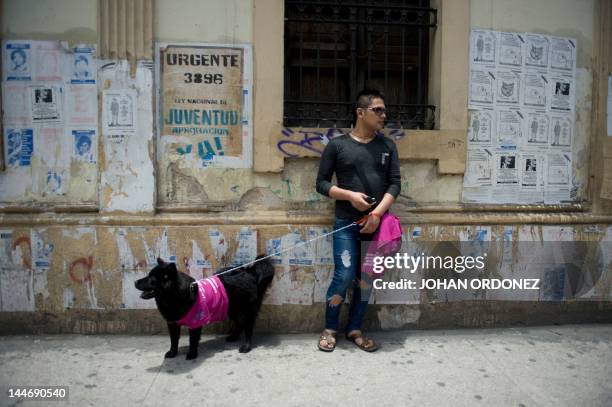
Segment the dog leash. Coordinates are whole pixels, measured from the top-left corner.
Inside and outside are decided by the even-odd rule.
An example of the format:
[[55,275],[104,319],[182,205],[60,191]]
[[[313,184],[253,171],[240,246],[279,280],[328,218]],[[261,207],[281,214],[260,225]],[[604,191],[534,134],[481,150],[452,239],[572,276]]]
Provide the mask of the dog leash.
[[267,255],[263,257],[247,263],[223,271],[219,273],[213,275],[217,276],[245,267],[250,266],[256,263],[296,248],[300,246],[305,245],[317,240],[334,234],[340,231],[356,225],[366,217],[340,228],[316,237],[311,239],[304,242],[299,243],[286,249]]

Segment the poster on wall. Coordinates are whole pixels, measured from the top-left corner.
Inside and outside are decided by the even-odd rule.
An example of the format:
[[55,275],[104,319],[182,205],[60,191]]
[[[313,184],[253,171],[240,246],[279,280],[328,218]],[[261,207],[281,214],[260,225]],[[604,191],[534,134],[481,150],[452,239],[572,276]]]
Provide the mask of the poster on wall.
[[74,48],[74,52],[71,64],[71,84],[95,84],[96,65],[94,56],[95,48],[82,45]]
[[3,66],[3,70],[5,73],[5,81],[27,81],[31,80],[31,44],[26,42],[8,42],[3,42],[4,55]]
[[137,95],[135,90],[131,89],[112,89],[103,92],[103,110],[102,115],[104,135],[128,135],[135,133],[137,120],[136,115],[136,108]]
[[250,45],[200,44],[158,44],[156,48],[156,72],[158,84],[158,117],[159,139],[163,149],[172,149],[182,156],[195,161],[200,168],[211,166],[218,167],[249,168],[252,163],[252,156],[251,105],[252,61]]
[[[468,152],[463,187],[463,202],[485,203],[556,204],[576,200],[572,174],[572,146],[575,126],[577,41],[573,38],[557,37],[536,33],[517,33],[475,29],[470,34],[470,68],[468,100],[468,126],[467,130]],[[489,166],[493,183],[487,184],[486,155],[469,151],[482,149],[495,157]]]
[[33,122],[35,123],[58,122],[62,120],[62,115],[63,111],[62,106],[62,86],[47,84],[49,85],[30,86],[30,97],[32,117]]
[[9,167],[30,166],[33,150],[33,128],[5,128],[6,151],[7,163]]

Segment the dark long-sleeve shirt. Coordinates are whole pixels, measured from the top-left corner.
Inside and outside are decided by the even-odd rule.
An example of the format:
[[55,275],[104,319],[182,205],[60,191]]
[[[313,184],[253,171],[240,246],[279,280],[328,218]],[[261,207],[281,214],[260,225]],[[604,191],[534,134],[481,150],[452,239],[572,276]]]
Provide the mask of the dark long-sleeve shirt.
[[[401,182],[398,152],[395,143],[390,139],[383,136],[377,136],[367,144],[360,143],[347,135],[342,135],[331,140],[323,151],[316,182],[316,190],[327,197],[332,186],[332,177],[335,171],[337,182],[337,187],[356,192],[362,192],[376,199],[378,204],[386,192],[397,198],[401,189]],[[367,214],[370,210],[362,212],[353,207],[349,201],[337,200],[335,212],[337,218],[350,219],[355,220]],[[367,190],[366,186],[361,180],[355,166],[361,167],[361,172],[371,190]]]

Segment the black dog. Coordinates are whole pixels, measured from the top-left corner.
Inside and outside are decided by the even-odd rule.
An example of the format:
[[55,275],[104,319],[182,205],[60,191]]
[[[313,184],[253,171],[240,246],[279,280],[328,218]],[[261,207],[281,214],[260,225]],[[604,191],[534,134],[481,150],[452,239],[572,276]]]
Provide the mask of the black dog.
[[[245,353],[251,351],[251,342],[254,325],[265,292],[274,277],[274,268],[270,261],[266,259],[246,267],[222,274],[227,268],[219,270],[215,274],[224,286],[227,297],[227,315],[233,323],[233,327],[226,341],[237,341],[244,330],[244,341],[238,352]],[[167,321],[171,344],[170,349],[165,355],[166,359],[177,356],[180,333],[180,326],[177,322],[187,315],[198,300],[198,288],[202,289],[191,276],[178,271],[174,263],[167,263],[158,257],[158,265],[151,270],[147,277],[138,280],[134,283],[137,289],[143,291],[141,298],[146,299],[155,298],[158,310]],[[202,326],[189,328],[189,349],[186,360],[195,359],[198,355],[198,347]]]

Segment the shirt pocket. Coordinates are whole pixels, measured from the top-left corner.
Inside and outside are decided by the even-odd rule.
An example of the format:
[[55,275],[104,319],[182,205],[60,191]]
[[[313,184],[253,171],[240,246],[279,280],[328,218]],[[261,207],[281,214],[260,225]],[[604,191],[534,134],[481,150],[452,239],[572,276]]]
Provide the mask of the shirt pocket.
[[385,174],[387,172],[390,165],[391,155],[387,152],[383,152],[378,154],[377,165],[380,170]]

